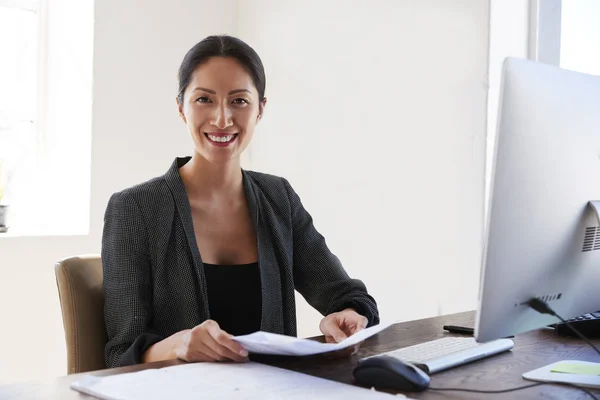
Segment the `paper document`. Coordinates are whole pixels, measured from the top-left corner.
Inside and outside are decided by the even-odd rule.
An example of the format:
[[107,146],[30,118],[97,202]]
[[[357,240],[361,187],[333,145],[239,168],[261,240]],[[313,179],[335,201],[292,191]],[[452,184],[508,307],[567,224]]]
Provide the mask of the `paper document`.
[[403,395],[394,395],[336,382],[287,370],[251,362],[239,364],[218,362],[187,364],[105,377],[95,377],[90,375],[72,384],[71,389],[105,400],[153,400],[176,399],[180,400],[195,399],[287,399],[368,400],[402,399]]
[[261,331],[246,335],[233,337],[233,339],[244,346],[245,349],[252,353],[276,355],[287,355],[300,356],[317,354],[344,349],[359,343],[364,340],[378,333],[393,324],[395,322],[386,322],[371,327],[358,332],[339,343],[323,343],[307,339],[301,339],[294,337],[270,333]]
[[529,371],[522,375],[525,379],[539,382],[562,383],[600,389],[600,371],[598,368],[598,363],[574,360],[563,360],[542,367],[535,370]]

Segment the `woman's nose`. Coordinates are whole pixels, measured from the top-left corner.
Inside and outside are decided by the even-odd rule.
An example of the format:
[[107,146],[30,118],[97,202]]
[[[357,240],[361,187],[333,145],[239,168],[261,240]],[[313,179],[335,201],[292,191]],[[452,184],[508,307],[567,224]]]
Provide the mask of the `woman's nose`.
[[219,129],[223,130],[233,125],[232,118],[232,113],[228,106],[220,106],[216,108],[215,113],[211,122],[212,125]]

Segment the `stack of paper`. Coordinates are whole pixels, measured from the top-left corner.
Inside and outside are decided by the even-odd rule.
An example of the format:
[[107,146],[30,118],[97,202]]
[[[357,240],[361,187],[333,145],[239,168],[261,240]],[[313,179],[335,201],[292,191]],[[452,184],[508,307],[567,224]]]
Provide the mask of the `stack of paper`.
[[311,399],[343,400],[354,399],[358,400],[369,399],[378,400],[405,398],[402,394],[396,396],[359,387],[336,382],[270,366],[250,362],[241,364],[231,363],[204,363],[188,364],[100,378],[89,376],[71,385],[72,389],[106,400],[153,400],[176,399],[180,400],[195,399]]

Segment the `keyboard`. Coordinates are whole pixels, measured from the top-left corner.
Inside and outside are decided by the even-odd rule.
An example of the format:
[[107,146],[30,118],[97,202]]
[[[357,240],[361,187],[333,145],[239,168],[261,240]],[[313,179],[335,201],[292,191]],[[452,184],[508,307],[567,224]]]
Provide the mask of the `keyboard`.
[[[600,311],[582,315],[566,321],[568,322],[583,335],[587,338],[596,338],[600,337]],[[565,323],[557,323],[549,326],[555,329],[557,334],[563,336],[569,336],[578,337]]]
[[494,355],[512,349],[515,343],[510,339],[500,339],[484,343],[477,343],[473,337],[446,337],[443,338],[383,353],[368,357],[367,358],[384,355],[394,357],[417,366],[426,372],[431,374],[470,362]]

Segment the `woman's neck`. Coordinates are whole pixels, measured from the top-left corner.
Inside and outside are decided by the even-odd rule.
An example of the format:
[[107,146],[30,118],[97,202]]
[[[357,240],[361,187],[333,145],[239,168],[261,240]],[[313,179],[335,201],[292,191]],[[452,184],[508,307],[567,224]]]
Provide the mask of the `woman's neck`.
[[242,174],[241,165],[239,159],[233,160],[229,162],[220,164],[213,163],[198,154],[194,154],[190,160],[184,166],[180,168],[180,174],[188,192],[188,195],[199,200],[210,200],[239,195],[242,191]]

